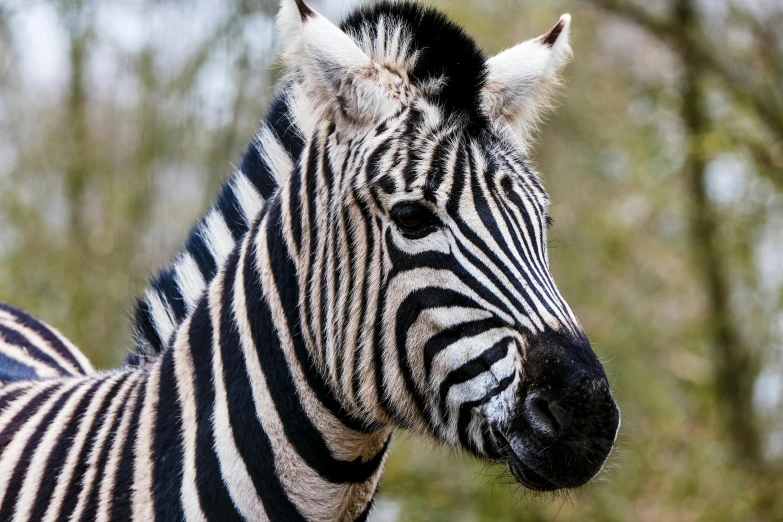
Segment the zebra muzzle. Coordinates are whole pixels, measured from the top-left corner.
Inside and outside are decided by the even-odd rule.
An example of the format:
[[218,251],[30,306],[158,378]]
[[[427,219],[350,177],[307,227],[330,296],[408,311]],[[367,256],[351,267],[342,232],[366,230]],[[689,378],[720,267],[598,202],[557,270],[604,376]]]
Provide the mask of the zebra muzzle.
[[612,396],[604,370],[585,339],[573,340],[550,336],[529,347],[525,368],[527,377],[521,386],[510,421],[494,427],[492,431],[507,461],[510,471],[517,481],[529,488],[542,491],[578,487],[588,482],[599,473],[611,452],[620,424],[619,410]]

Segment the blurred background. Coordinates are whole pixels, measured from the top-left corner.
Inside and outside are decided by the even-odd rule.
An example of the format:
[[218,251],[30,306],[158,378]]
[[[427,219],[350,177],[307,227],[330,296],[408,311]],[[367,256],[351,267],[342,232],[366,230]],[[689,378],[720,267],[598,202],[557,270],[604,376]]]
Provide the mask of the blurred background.
[[[551,262],[557,283],[584,326],[608,372],[624,418],[617,449],[597,483],[567,495],[537,497],[510,485],[501,470],[403,435],[395,439],[373,521],[783,521],[783,1],[777,0],[443,0],[434,2],[467,28],[490,53],[547,31],[564,11],[573,14],[573,57],[558,109],[544,127],[533,157],[552,196]],[[116,366],[131,346],[127,311],[147,278],[179,249],[188,229],[210,203],[262,117],[280,71],[275,60],[280,43],[273,29],[275,0],[0,0],[0,297],[57,326],[101,368]],[[353,0],[312,0],[313,5],[336,21],[352,7]]]

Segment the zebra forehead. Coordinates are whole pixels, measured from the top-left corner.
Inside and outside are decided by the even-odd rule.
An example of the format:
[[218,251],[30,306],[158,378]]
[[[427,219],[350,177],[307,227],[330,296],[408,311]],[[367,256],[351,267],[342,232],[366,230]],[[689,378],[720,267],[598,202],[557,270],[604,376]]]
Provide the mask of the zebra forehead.
[[373,149],[377,154],[371,153],[369,162],[375,175],[371,176],[370,185],[377,194],[384,193],[389,199],[389,207],[394,202],[421,198],[434,204],[445,204],[450,198],[456,186],[461,193],[467,185],[482,187],[480,191],[511,197],[511,193],[538,206],[544,212],[549,205],[550,199],[537,173],[511,144],[501,139],[496,139],[487,131],[478,138],[461,129],[455,132],[446,132],[439,135],[425,136],[415,132],[408,134],[405,139],[397,142],[397,146],[382,145]]
[[340,25],[375,62],[404,71],[411,82],[432,101],[448,113],[458,113],[471,128],[484,128],[488,123],[481,106],[481,91],[486,79],[486,57],[473,39],[459,26],[451,21],[442,13],[432,8],[408,1],[398,2],[383,1],[371,6],[361,7],[351,13]]

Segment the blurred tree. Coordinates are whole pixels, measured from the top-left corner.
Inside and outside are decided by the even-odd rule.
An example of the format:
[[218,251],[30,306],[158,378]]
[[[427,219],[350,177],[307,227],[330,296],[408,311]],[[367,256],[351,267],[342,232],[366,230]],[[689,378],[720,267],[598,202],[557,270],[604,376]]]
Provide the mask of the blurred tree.
[[[231,170],[230,159],[237,157],[257,123],[270,92],[268,68],[274,53],[270,19],[271,3],[232,2],[197,6],[172,0],[123,3],[86,0],[59,0],[42,3],[11,2],[0,5],[0,51],[0,69],[9,72],[0,76],[0,235],[0,299],[10,301],[56,324],[101,367],[116,365],[130,345],[127,315],[131,300],[151,271],[166,262],[201,209],[213,199],[216,188]],[[58,92],[32,83],[30,74],[57,82],[59,69],[64,80]],[[31,24],[45,25],[37,31],[50,39],[30,39]],[[34,66],[36,50],[48,64]],[[58,59],[57,42],[69,52]],[[219,77],[231,85],[215,84]]]
[[[712,125],[704,106],[709,96],[704,87],[707,72],[716,75],[737,103],[751,110],[773,136],[772,143],[783,143],[783,99],[780,88],[783,82],[778,65],[783,62],[780,42],[771,29],[732,3],[731,8],[743,21],[754,26],[756,37],[764,42],[756,51],[765,56],[768,66],[755,71],[731,58],[729,50],[714,45],[702,29],[696,7],[691,0],[676,0],[669,18],[654,15],[629,0],[591,0],[596,4],[633,21],[671,45],[681,58],[683,65],[681,115],[686,130],[687,152],[682,171],[689,194],[689,223],[695,270],[702,279],[708,306],[706,319],[713,349],[714,384],[721,406],[719,411],[734,453],[739,461],[756,467],[759,463],[762,451],[752,399],[754,382],[758,373],[757,354],[751,353],[735,325],[736,320],[730,306],[730,284],[725,266],[726,258],[719,245],[721,241],[717,223],[722,218],[707,197],[706,163],[715,152],[707,143]],[[751,140],[750,146],[762,169],[775,161],[771,152],[772,144],[763,145]],[[783,169],[766,169],[775,184],[783,190]]]
[[729,305],[729,284],[724,266],[724,257],[718,245],[720,240],[717,229],[718,215],[706,195],[706,164],[709,152],[702,143],[708,131],[708,118],[702,105],[706,99],[706,94],[702,87],[704,68],[701,58],[691,45],[687,35],[700,30],[694,6],[691,0],[677,0],[675,14],[678,32],[683,38],[679,46],[684,68],[682,83],[682,118],[685,124],[687,144],[683,173],[690,199],[689,214],[692,247],[696,270],[701,277],[708,303],[707,314],[707,326],[713,348],[714,383],[725,428],[737,459],[749,465],[757,465],[761,454],[760,441],[752,400],[752,392],[757,369],[734,324],[735,319]]
[[[690,55],[695,63],[718,76],[736,101],[751,108],[759,119],[779,139],[783,139],[783,94],[780,89],[783,79],[780,65],[783,61],[783,51],[780,46],[779,33],[773,24],[780,23],[779,17],[770,17],[768,26],[733,2],[727,2],[727,7],[746,24],[750,24],[755,38],[759,38],[759,44],[753,51],[768,63],[754,69],[750,63],[731,58],[731,51],[726,47],[717,47],[697,23],[691,25],[689,32],[683,32],[683,17],[675,15],[669,18],[657,17],[631,0],[589,0],[596,5],[627,18],[675,47],[679,53]],[[675,1],[675,11],[682,12],[682,5]],[[694,12],[696,8],[688,8]]]

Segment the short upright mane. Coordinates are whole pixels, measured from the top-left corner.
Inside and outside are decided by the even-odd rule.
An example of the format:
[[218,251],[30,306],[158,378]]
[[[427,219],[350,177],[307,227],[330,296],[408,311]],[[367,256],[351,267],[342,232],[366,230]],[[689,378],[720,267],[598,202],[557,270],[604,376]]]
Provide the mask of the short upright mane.
[[[488,122],[481,106],[481,91],[487,76],[486,57],[474,40],[460,27],[436,9],[409,2],[382,2],[375,5],[361,7],[349,15],[342,23],[340,27],[358,42],[365,52],[378,62],[384,61],[380,53],[387,56],[396,55],[402,50],[410,68],[406,71],[414,84],[438,86],[430,92],[432,97],[445,112],[465,115],[471,125],[482,126]],[[378,36],[381,28],[385,34]]]

